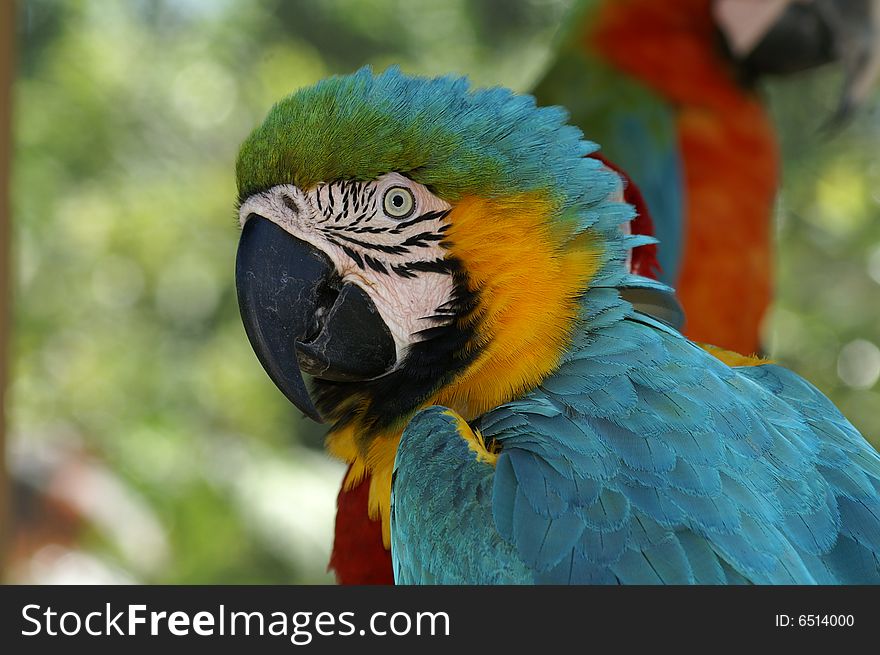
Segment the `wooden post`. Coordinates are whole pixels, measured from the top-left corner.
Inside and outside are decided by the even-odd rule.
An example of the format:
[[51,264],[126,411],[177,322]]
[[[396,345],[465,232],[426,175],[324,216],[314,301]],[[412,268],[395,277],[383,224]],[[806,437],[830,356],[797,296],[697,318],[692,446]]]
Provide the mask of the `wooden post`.
[[5,577],[6,563],[12,528],[6,453],[6,424],[5,401],[6,379],[9,368],[8,363],[11,319],[10,298],[11,247],[10,212],[10,175],[12,152],[12,84],[14,76],[14,42],[16,23],[14,0],[0,0],[0,581]]

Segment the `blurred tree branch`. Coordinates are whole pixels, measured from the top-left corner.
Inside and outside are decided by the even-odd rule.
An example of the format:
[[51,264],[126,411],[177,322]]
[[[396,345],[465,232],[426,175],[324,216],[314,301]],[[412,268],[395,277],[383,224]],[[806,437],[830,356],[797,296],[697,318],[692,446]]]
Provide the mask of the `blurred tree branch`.
[[[10,308],[10,236],[10,215],[9,184],[11,160],[11,129],[13,65],[15,25],[14,0],[0,0],[0,564],[5,563],[8,542],[11,535],[9,485],[6,458],[6,435],[5,396],[8,362],[11,315]],[[6,567],[0,565],[0,578]]]

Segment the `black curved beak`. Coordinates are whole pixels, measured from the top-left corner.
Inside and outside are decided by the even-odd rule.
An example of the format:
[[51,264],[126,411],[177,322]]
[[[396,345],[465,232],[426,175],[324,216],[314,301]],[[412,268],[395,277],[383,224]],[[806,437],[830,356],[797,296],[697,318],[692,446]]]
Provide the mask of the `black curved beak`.
[[315,421],[323,420],[305,384],[303,372],[326,380],[349,381],[365,380],[380,376],[392,368],[396,361],[396,348],[390,332],[375,306],[364,291],[352,284],[343,284],[329,258],[315,247],[294,237],[272,222],[260,216],[251,215],[245,223],[239,244],[236,262],[236,284],[241,317],[250,342],[260,362],[275,384],[294,405]]
[[716,18],[728,49],[748,82],[765,75],[788,75],[838,61],[844,69],[845,80],[838,106],[830,122],[840,125],[867,96],[880,68],[880,0],[810,0],[789,2],[772,23],[763,27],[759,35],[738,45],[736,31],[748,33],[748,14],[736,16],[738,2],[740,13],[747,4],[741,0],[715,0]]
[[740,61],[743,68],[754,77],[765,75],[787,75],[811,69],[836,60],[837,56],[837,47],[835,43],[835,35],[825,16],[816,3],[791,3],[750,50]]

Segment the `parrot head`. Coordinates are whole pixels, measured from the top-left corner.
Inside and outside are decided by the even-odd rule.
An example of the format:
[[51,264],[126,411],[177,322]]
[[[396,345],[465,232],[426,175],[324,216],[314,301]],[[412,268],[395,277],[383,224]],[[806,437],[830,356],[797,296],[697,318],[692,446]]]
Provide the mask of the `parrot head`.
[[236,268],[238,298],[246,332],[262,365],[288,399],[314,420],[331,422],[335,429],[356,422],[360,433],[377,432],[404,421],[424,404],[441,402],[472,418],[536,385],[559,361],[579,316],[578,298],[589,285],[614,286],[624,275],[629,249],[640,240],[620,229],[635,213],[623,200],[621,178],[597,159],[584,156],[595,150],[559,107],[537,108],[532,98],[501,89],[472,90],[464,78],[411,78],[392,68],[377,76],[367,68],[348,76],[329,78],[280,100],[242,146],[237,164],[241,233]]
[[764,75],[782,75],[795,73],[833,62],[840,62],[844,70],[844,85],[833,121],[840,122],[849,117],[857,106],[865,100],[880,71],[880,0],[713,0],[713,14],[725,46],[746,79],[751,80]]

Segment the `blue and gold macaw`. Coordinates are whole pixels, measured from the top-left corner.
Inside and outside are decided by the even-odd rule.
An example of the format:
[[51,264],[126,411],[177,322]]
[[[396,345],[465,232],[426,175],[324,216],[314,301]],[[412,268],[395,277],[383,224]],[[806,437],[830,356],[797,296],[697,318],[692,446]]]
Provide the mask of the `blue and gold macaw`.
[[[559,108],[537,108],[532,98],[501,89],[472,89],[463,78],[409,78],[393,68],[377,76],[367,69],[350,76],[330,78],[281,100],[241,147],[237,170],[242,231],[235,274],[244,325],[259,359],[282,392],[308,416],[331,423],[328,450],[351,465],[344,485],[363,505],[340,504],[335,565],[349,574],[375,556],[375,545],[391,552],[396,583],[879,583],[880,579],[880,457],[830,402],[804,379],[770,362],[695,344],[663,320],[667,286],[629,272],[628,254],[651,239],[628,233],[634,210],[624,199],[621,176],[590,155],[595,149]],[[377,544],[369,542],[368,520],[377,525]]]

